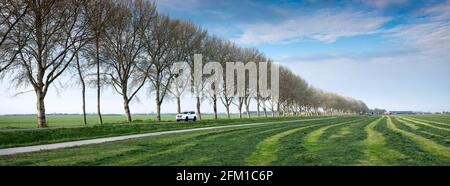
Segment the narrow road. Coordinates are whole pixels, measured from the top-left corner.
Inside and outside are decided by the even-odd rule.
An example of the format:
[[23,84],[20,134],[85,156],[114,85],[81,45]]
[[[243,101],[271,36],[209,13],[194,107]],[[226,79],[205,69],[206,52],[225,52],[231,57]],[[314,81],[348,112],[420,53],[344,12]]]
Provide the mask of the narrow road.
[[50,144],[29,146],[23,147],[19,147],[0,149],[0,155],[11,155],[15,154],[24,153],[35,152],[43,150],[47,150],[63,148],[79,146],[83,145],[96,144],[124,140],[138,138],[153,136],[158,136],[163,135],[184,133],[198,131],[199,131],[228,128],[237,127],[251,126],[256,125],[273,124],[280,123],[289,123],[303,121],[323,120],[328,119],[332,119],[336,117],[328,117],[326,118],[307,119],[301,120],[282,121],[274,122],[264,122],[244,124],[231,125],[221,126],[208,127],[188,129],[177,130],[157,132],[129,135],[119,136],[113,137],[99,138],[95,139],[66,142]]

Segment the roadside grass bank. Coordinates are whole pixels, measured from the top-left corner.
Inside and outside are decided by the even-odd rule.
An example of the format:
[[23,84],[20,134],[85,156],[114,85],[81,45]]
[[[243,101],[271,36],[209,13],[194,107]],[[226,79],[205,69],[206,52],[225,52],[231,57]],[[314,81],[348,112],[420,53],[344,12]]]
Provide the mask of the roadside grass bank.
[[214,120],[205,120],[193,122],[173,122],[162,124],[127,124],[101,125],[72,128],[51,128],[42,130],[38,129],[34,130],[0,130],[0,148],[4,148],[35,145],[54,143],[90,139],[135,134],[183,129],[197,128],[214,126],[229,125],[263,122],[292,121],[295,120],[323,119],[330,119],[333,117],[275,117],[273,118],[228,119]]

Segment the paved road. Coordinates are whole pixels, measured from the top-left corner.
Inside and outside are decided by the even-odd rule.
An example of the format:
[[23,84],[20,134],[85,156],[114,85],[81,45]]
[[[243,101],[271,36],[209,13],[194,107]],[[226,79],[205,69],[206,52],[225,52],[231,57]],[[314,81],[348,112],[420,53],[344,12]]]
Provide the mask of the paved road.
[[331,119],[335,117],[328,117],[326,118],[321,118],[298,120],[285,121],[271,122],[265,122],[245,124],[232,125],[220,126],[209,127],[188,129],[176,130],[169,131],[155,132],[140,134],[129,135],[113,137],[99,138],[95,139],[66,142],[50,144],[11,148],[0,149],[0,155],[10,155],[22,153],[34,152],[43,150],[47,150],[63,148],[72,147],[91,144],[95,144],[116,141],[131,139],[138,138],[153,136],[157,136],[171,134],[175,134],[191,132],[198,131],[218,129],[249,126],[258,125],[270,124],[281,123],[293,123],[291,122],[305,121],[320,120]]

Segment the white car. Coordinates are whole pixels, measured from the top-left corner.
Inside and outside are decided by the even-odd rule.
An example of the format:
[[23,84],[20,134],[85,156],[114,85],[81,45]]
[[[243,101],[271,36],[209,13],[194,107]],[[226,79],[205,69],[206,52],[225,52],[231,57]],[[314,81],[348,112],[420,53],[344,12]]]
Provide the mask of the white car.
[[183,112],[176,115],[176,121],[186,120],[185,121],[191,120],[196,121],[197,117],[197,116],[196,112],[192,111],[188,111],[190,112]]

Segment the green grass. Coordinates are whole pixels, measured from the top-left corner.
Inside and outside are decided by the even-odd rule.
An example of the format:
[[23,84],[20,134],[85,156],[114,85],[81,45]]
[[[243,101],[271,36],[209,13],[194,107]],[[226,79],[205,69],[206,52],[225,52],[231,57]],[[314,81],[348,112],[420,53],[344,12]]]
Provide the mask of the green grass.
[[[295,122],[269,124],[237,127],[168,135],[148,137],[112,142],[38,152],[4,156],[0,156],[0,165],[450,165],[450,149],[445,143],[445,135],[447,131],[391,116],[370,117],[366,116],[345,116],[347,117],[324,118],[316,120],[306,120]],[[162,128],[151,130],[168,130],[183,126],[189,127],[223,125],[253,122],[269,121],[269,119],[254,118],[250,120],[220,120],[214,123],[209,120],[196,123],[173,123],[153,125],[149,124],[135,125],[131,124],[123,125],[112,125],[108,127],[125,127],[127,131],[135,127],[158,126]],[[443,120],[423,118],[421,122],[432,125],[432,122],[444,122]],[[285,118],[272,118],[272,120],[285,120],[296,119],[294,116]],[[64,130],[79,130],[79,128],[69,128]],[[44,131],[62,130],[63,129],[49,129]],[[94,133],[97,126],[91,127]],[[417,116],[403,116],[410,118]]]
[[[28,115],[26,116],[0,116],[0,129],[10,129],[33,128],[37,128],[37,121],[35,116]],[[80,115],[50,115],[46,117],[48,127],[69,127],[84,126],[83,121],[83,117]],[[120,124],[127,123],[125,116],[117,115],[103,115],[102,118],[104,124]],[[132,115],[133,123],[154,123],[155,115]],[[88,115],[87,120],[88,126],[98,125],[98,117],[95,115]],[[162,122],[175,121],[175,115],[169,114],[164,114],[160,116]],[[209,114],[204,114],[206,115],[202,115],[202,119],[210,120],[213,119],[213,115]],[[222,115],[218,115],[218,119],[227,119],[226,115],[220,114]],[[238,114],[232,114],[230,118],[234,119],[238,118]]]
[[387,117],[385,120],[374,127],[374,130],[382,134],[385,139],[385,147],[396,151],[404,155],[400,157],[398,157],[391,161],[387,161],[388,165],[412,165],[416,166],[421,165],[449,165],[450,163],[446,160],[444,160],[436,156],[429,152],[425,151],[421,148],[419,144],[418,144],[410,138],[399,133],[393,130],[388,128],[387,123]]
[[[204,127],[247,123],[260,122],[283,121],[303,119],[306,117],[296,117],[266,118],[260,117],[258,118],[232,119],[208,120],[204,120],[193,122],[192,121],[186,122],[168,122],[161,124],[110,124],[71,128],[56,128],[24,130],[11,129],[5,130],[0,130],[0,148],[43,144],[69,141],[105,137],[133,134],[152,132],[173,130]],[[315,117],[307,117],[310,119]]]
[[391,164],[395,165],[395,160],[402,157],[403,159],[404,155],[392,149],[386,147],[386,142],[385,138],[382,133],[376,131],[375,128],[378,124],[386,122],[386,118],[382,117],[372,122],[365,127],[365,131],[367,134],[367,139],[362,142],[367,146],[365,153],[367,154],[367,159],[362,162],[361,165],[376,165],[378,166],[383,165],[387,165]]
[[387,123],[388,128],[398,133],[411,139],[419,145],[422,149],[442,158],[446,159],[450,161],[450,148],[441,145],[432,140],[426,138],[422,136],[415,134],[415,133],[400,129],[399,127],[395,125],[391,119],[392,118],[388,118]]

